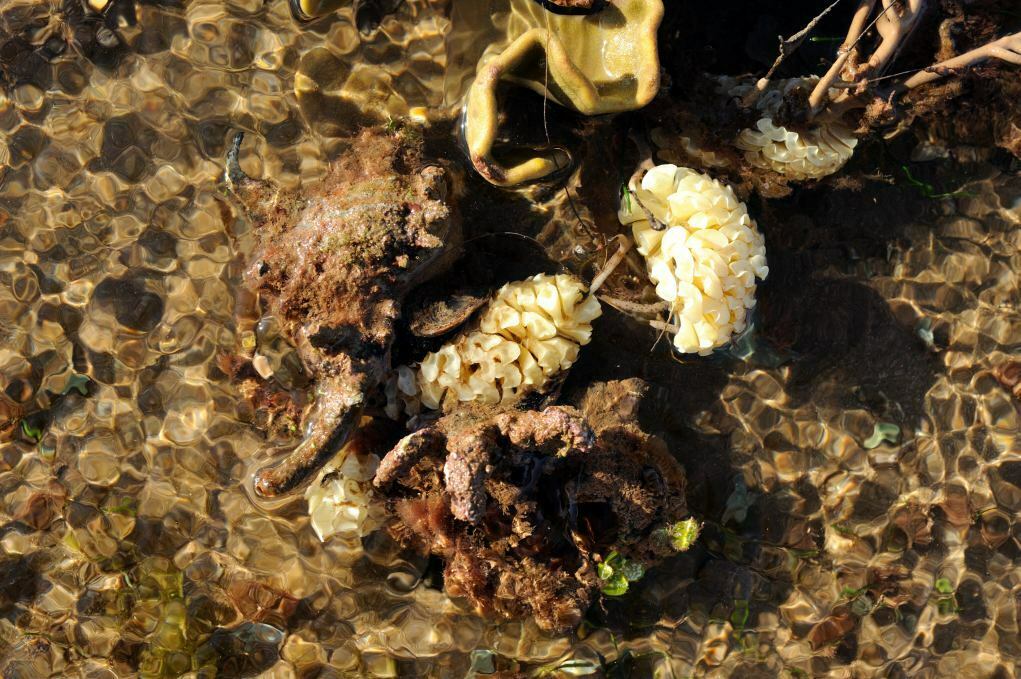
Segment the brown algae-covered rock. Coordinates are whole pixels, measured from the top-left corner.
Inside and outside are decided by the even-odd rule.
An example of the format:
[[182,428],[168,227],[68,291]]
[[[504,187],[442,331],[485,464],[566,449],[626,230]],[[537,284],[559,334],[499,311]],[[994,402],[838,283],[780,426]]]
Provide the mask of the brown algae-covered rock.
[[335,454],[356,422],[366,393],[377,385],[388,370],[388,355],[405,294],[447,263],[445,256],[458,239],[459,229],[446,200],[448,186],[444,170],[421,159],[420,138],[406,131],[367,130],[352,141],[321,182],[297,192],[285,192],[270,183],[256,182],[234,172],[234,191],[249,213],[259,243],[244,276],[245,286],[259,297],[264,311],[276,317],[284,336],[294,344],[316,387],[315,404],[306,416],[305,439],[281,465],[259,472],[255,487],[262,495],[274,495],[296,487]]
[[[510,618],[533,617],[541,628],[563,632],[576,626],[601,589],[606,591],[605,566],[608,557],[633,564],[641,572],[675,551],[669,529],[687,517],[684,473],[663,442],[641,431],[633,418],[635,400],[623,397],[612,400],[596,398],[585,401],[594,408],[592,428],[586,414],[571,407],[553,406],[541,411],[502,410],[491,406],[467,406],[406,437],[382,460],[374,481],[396,518],[390,530],[399,539],[445,559],[444,583],[448,595],[462,597],[480,613]],[[603,405],[608,402],[623,404],[616,417]],[[633,382],[610,383],[634,395]]]

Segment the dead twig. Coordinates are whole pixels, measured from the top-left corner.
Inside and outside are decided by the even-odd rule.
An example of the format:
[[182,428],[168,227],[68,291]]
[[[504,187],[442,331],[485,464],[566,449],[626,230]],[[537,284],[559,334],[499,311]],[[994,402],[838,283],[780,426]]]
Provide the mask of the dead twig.
[[779,54],[765,76],[757,81],[755,88],[748,93],[742,103],[746,107],[750,107],[754,104],[758,97],[767,87],[772,77],[783,61],[799,48],[822,19],[842,1],[835,0],[801,30],[785,39],[779,35]]
[[[914,30],[926,8],[926,0],[884,0],[884,11],[876,25],[877,32],[881,35],[881,42],[870,58],[865,69],[858,75],[863,76],[870,74],[882,75],[884,70],[900,51],[904,43]],[[901,13],[889,10],[902,7]]]
[[626,236],[620,237],[621,243],[616,252],[610,258],[593,280],[589,289],[590,294],[597,292],[624,258],[631,246],[631,240]]
[[[851,95],[846,90],[862,83],[869,74],[881,74],[895,57],[917,25],[927,6],[927,0],[882,0],[883,8],[870,23],[865,24],[876,4],[876,0],[861,0],[852,19],[846,38],[839,49],[837,58],[813,89],[809,97],[809,107],[813,115],[819,113],[829,101],[829,89],[836,87],[844,90],[839,96],[840,100]],[[854,69],[850,80],[846,83],[837,81],[845,70],[852,55],[863,38],[874,26],[880,37],[879,44],[862,67]]]
[[950,75],[955,75],[979,63],[992,59],[998,59],[1013,64],[1021,65],[1021,32],[1004,37],[958,56],[935,64],[924,69],[905,81],[903,87],[908,90]]
[[597,296],[598,298],[613,308],[624,313],[630,314],[649,315],[655,314],[669,310],[670,306],[669,302],[665,301],[661,301],[653,303],[642,303],[625,300],[603,294]]
[[878,21],[879,16],[866,26],[866,23],[875,5],[876,0],[861,0],[853,15],[852,20],[845,38],[838,50],[836,59],[827,72],[820,80],[809,96],[809,103],[811,112],[819,112],[828,97],[829,90],[839,77],[851,55],[866,32]]

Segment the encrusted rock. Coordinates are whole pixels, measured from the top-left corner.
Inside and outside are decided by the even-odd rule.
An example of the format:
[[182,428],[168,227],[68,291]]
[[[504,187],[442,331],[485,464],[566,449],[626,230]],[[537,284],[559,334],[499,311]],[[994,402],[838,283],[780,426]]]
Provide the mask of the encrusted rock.
[[585,399],[586,412],[558,405],[539,411],[523,411],[468,405],[405,438],[383,459],[374,481],[397,519],[390,529],[398,539],[445,559],[444,584],[449,595],[466,599],[477,611],[509,618],[532,616],[543,629],[565,631],[577,625],[602,585],[596,566],[613,551],[648,568],[673,551],[665,528],[687,517],[684,472],[660,440],[639,430],[635,417],[643,386],[637,379],[597,386],[603,395]]
[[353,140],[320,183],[292,193],[242,176],[235,153],[228,171],[235,192],[252,219],[258,245],[244,276],[246,287],[258,296],[265,311],[276,317],[285,338],[293,342],[316,387],[315,404],[305,418],[306,440],[279,466],[258,472],[255,488],[263,495],[274,495],[298,486],[336,453],[357,421],[367,392],[376,387],[388,369],[389,352],[404,297],[410,289],[443,267],[460,232],[447,201],[447,180],[443,168],[422,161],[420,136],[404,131],[367,130]]

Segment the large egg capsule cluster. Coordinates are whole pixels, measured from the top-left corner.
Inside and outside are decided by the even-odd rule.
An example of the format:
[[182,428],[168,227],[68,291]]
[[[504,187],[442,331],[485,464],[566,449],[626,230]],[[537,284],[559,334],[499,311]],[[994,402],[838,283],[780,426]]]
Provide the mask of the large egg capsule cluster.
[[600,304],[594,295],[589,295],[583,282],[574,276],[565,274],[540,275],[504,285],[484,310],[476,329],[462,335],[424,358],[416,369],[405,366],[398,369],[396,387],[405,402],[417,400],[426,408],[438,409],[447,398],[462,402],[477,401],[493,404],[509,400],[528,388],[540,390],[556,375],[568,369],[577,359],[580,347],[590,342],[593,321],[601,314]]
[[768,276],[764,241],[746,207],[736,196],[731,188],[708,176],[690,169],[668,164],[654,167],[642,178],[640,186],[632,184],[618,215],[621,223],[631,225],[638,250],[644,256],[650,280],[655,284],[657,295],[670,304],[670,328],[674,333],[674,345],[680,352],[706,354],[728,343],[733,334],[746,329],[748,310],[755,305],[756,280]]

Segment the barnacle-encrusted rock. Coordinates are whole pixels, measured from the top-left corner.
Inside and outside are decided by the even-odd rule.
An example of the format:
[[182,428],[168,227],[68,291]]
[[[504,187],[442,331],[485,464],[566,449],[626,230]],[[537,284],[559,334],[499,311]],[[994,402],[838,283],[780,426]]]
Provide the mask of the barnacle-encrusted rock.
[[747,312],[755,305],[756,278],[763,279],[767,276],[764,241],[746,207],[729,187],[710,177],[690,169],[668,164],[658,166],[647,172],[638,187],[633,181],[621,205],[619,217],[622,224],[630,224],[640,253],[645,257],[648,273],[659,297],[670,303],[669,322],[674,333],[674,345],[680,352],[706,354],[728,343],[732,335],[745,329]]
[[534,0],[510,0],[510,14],[506,18],[506,41],[493,44],[483,54],[466,101],[464,131],[471,160],[481,175],[494,184],[511,185],[544,177],[565,166],[570,161],[562,151],[532,157],[514,164],[503,164],[494,153],[499,124],[498,86],[504,81],[529,88],[553,101],[587,115],[597,115],[638,109],[651,102],[659,87],[659,64],[656,35],[663,13],[662,0],[616,0],[591,15],[576,15],[551,12]]
[[404,367],[399,370],[397,384],[403,398],[412,402],[417,399],[427,408],[437,409],[448,399],[453,402],[477,401],[493,404],[507,401],[528,389],[541,390],[551,378],[569,368],[577,359],[580,347],[590,342],[593,320],[602,313],[596,296],[586,294],[584,283],[572,275],[541,275],[508,284],[501,288],[482,314],[478,327],[426,356],[416,370]]
[[[585,399],[586,413],[564,406],[524,412],[477,405],[463,408],[402,440],[382,461],[374,481],[397,520],[391,528],[397,538],[445,559],[444,584],[449,595],[466,599],[478,612],[513,618],[532,615],[541,628],[562,631],[576,626],[602,586],[596,569],[600,556],[615,552],[647,568],[674,551],[670,527],[687,516],[684,472],[660,440],[643,433],[636,425],[637,396],[632,381],[607,383],[595,398]],[[587,409],[595,406],[590,420]]]
[[[837,119],[822,117],[797,128],[783,126],[775,122],[785,97],[798,88],[811,87],[819,78],[804,78],[773,82],[757,99],[755,105],[764,116],[757,121],[754,129],[744,129],[739,134],[734,144],[744,152],[745,159],[751,166],[776,172],[791,180],[800,181],[820,179],[839,171],[852,156],[857,140],[852,130]],[[740,82],[732,78],[720,78],[721,89],[731,96],[744,98],[751,90],[754,84]]]
[[244,276],[245,287],[258,295],[264,309],[278,319],[282,335],[294,343],[309,375],[315,380],[316,400],[306,416],[305,439],[281,465],[258,472],[255,489],[267,496],[290,490],[312,475],[336,453],[359,418],[366,393],[376,387],[389,370],[388,358],[403,300],[409,289],[442,268],[459,238],[458,224],[446,200],[447,184],[444,169],[421,160],[420,139],[401,131],[392,134],[369,129],[353,140],[322,181],[295,194],[242,176],[235,166],[230,167],[234,190],[248,211],[259,243]]

